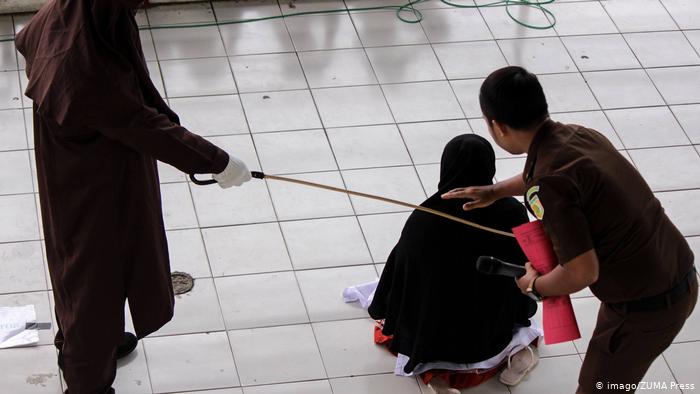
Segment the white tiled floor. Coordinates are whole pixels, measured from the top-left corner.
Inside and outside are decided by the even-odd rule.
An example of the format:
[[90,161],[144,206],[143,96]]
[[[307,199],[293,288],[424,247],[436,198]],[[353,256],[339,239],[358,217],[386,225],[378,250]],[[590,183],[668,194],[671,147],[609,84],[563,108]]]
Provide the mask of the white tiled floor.
[[[186,29],[142,30],[141,37],[153,80],[187,127],[243,159],[256,170],[418,202],[436,190],[442,148],[451,137],[472,131],[488,138],[478,104],[478,86],[493,69],[509,64],[521,64],[540,74],[554,119],[597,128],[638,167],[694,250],[700,252],[700,2],[694,0],[561,0],[547,6],[558,18],[556,29],[532,30],[513,23],[502,8],[463,9],[432,0],[417,5],[425,18],[417,25],[400,22],[393,11],[349,12]],[[254,180],[238,190],[195,186],[169,165],[160,165],[164,208],[173,270],[188,272],[198,279],[193,292],[177,297],[175,320],[144,341],[133,355],[120,362],[116,386],[118,393],[281,394],[419,394],[425,390],[415,379],[394,377],[392,356],[372,344],[372,323],[361,309],[340,300],[343,287],[378,277],[409,213],[402,208],[290,184]],[[30,100],[21,96],[25,63],[9,42],[0,45],[0,306],[35,304],[41,321],[52,321],[52,299],[43,257],[34,173]],[[295,3],[254,0],[243,2],[211,2],[157,7],[138,14],[139,25],[179,24],[271,16],[313,10],[403,3],[399,0],[301,0]],[[493,380],[469,393],[572,393],[599,302],[584,290],[573,299],[583,336],[579,341],[541,347],[542,363],[521,385],[510,389]],[[62,392],[50,330],[41,332],[40,347],[0,351],[0,391],[14,394]],[[700,307],[673,344],[653,365],[646,379],[700,385],[696,356],[700,350]],[[497,179],[517,173],[525,160],[497,149]],[[0,16],[0,39],[25,25],[28,15]],[[512,13],[531,23],[546,24],[543,13],[514,7]]]

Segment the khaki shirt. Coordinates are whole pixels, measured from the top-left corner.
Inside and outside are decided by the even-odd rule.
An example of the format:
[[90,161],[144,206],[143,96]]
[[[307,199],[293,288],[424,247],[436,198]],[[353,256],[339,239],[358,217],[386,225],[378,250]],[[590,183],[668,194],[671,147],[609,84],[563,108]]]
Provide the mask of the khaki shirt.
[[607,302],[629,301],[663,293],[679,282],[692,267],[694,256],[685,239],[668,217],[643,178],[631,163],[618,152],[606,138],[596,131],[576,125],[569,125],[548,121],[537,133],[530,146],[524,172],[526,188],[525,200],[531,212],[541,219],[561,265],[594,248],[600,263],[599,280],[589,287],[600,300]]

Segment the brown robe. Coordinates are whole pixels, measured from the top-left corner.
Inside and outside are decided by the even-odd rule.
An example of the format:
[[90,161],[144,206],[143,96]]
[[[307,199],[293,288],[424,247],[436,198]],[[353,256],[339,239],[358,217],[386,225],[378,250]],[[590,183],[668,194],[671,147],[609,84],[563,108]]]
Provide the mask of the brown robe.
[[58,322],[65,340],[59,357],[71,394],[108,391],[115,375],[114,348],[122,338],[124,326],[124,301],[128,299],[136,333],[141,338],[157,330],[172,318],[174,304],[156,161],[160,160],[188,173],[219,173],[229,161],[225,152],[179,125],[179,120],[162,99],[150,79],[144,59],[134,16],[139,0],[52,0],[42,8],[16,38],[17,49],[26,57],[29,83],[25,94],[34,100],[34,128],[38,182],[47,256],[54,294]]

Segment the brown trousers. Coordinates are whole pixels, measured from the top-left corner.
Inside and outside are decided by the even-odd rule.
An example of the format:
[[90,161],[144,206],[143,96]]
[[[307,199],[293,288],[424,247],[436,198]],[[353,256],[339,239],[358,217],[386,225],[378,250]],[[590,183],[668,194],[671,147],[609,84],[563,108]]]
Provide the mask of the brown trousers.
[[624,385],[637,384],[643,378],[651,364],[664,350],[668,348],[694,309],[698,296],[698,284],[697,277],[694,272],[686,295],[664,310],[644,311],[627,313],[615,309],[605,303],[601,304],[596,325],[580,372],[578,394],[598,394],[632,392],[635,390],[625,391]]

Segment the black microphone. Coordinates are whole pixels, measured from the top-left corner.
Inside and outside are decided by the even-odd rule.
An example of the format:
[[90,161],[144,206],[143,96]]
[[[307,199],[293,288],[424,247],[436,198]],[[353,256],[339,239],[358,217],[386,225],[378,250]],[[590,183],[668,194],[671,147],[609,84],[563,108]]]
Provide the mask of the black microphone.
[[526,269],[522,266],[517,265],[505,262],[490,256],[481,256],[477,259],[476,266],[477,271],[485,274],[494,275],[498,275],[516,278],[520,278],[526,274]]

